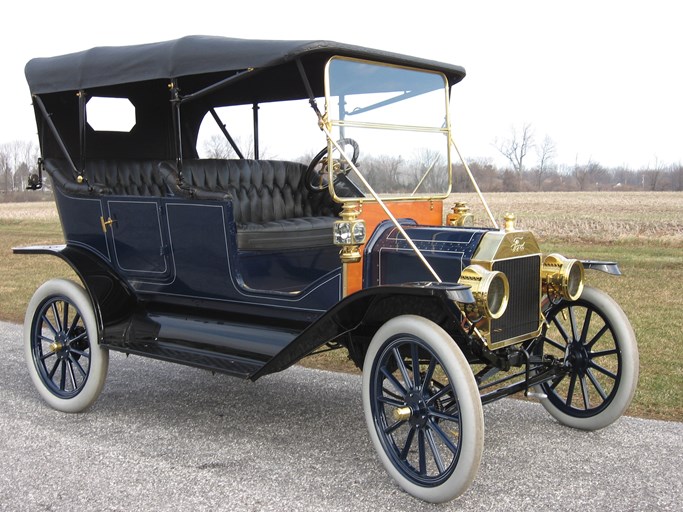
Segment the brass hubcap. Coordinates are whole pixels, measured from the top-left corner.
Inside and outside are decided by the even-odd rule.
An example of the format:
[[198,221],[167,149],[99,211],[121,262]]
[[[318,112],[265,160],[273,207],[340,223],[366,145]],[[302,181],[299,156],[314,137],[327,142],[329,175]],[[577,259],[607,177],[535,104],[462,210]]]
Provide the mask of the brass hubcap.
[[54,341],[49,345],[49,349],[53,352],[58,352],[62,350],[63,350],[64,346],[63,344],[57,341]]
[[411,408],[407,406],[401,407],[394,409],[393,416],[395,421],[407,421],[410,419],[412,412]]

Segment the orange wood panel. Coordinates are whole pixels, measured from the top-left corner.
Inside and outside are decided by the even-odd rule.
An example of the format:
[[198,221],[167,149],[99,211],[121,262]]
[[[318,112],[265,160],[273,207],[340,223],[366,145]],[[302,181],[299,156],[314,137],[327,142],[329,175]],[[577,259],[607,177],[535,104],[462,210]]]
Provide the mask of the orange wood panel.
[[[441,226],[443,219],[443,201],[439,200],[429,201],[425,200],[413,201],[389,202],[385,203],[396,219],[411,218],[421,225]],[[374,203],[364,203],[359,218],[364,220],[366,225],[366,233],[369,238],[379,223],[389,218],[379,204]],[[360,262],[348,264],[346,266],[346,294],[351,294],[362,289],[363,257]],[[363,256],[364,244],[360,249]]]

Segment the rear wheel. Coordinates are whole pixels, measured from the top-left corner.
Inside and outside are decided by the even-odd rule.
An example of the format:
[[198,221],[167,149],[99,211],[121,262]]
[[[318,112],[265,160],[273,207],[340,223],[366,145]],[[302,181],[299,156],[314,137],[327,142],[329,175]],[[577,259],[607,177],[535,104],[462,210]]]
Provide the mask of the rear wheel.
[[540,401],[548,412],[561,423],[579,429],[596,430],[611,424],[623,414],[631,403],[637,384],[639,369],[639,357],[635,335],[628,319],[616,302],[603,292],[592,287],[585,287],[579,299],[572,302],[564,301],[550,308],[546,315],[548,326],[538,347],[539,352],[552,355],[563,361],[568,370],[567,373],[535,387],[537,391],[548,396]]
[[64,412],[79,412],[85,410],[97,399],[104,385],[108,368],[109,353],[98,344],[98,328],[90,299],[82,287],[70,281],[55,278],[40,286],[29,302],[24,325],[25,356],[31,378],[40,395],[51,407]]
[[409,315],[403,315],[386,322],[373,337],[364,361],[363,384],[363,405],[370,437],[384,466],[401,487],[411,495],[430,502],[443,502],[454,498],[466,491],[477,473],[482,453],[484,433],[482,407],[476,383],[465,357],[450,336],[438,325],[422,317]]

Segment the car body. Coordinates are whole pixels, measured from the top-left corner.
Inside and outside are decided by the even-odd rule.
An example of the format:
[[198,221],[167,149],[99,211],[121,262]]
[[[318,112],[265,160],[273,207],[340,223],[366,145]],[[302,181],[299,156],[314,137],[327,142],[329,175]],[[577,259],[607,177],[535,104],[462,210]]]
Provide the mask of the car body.
[[[445,501],[464,493],[477,471],[483,443],[482,404],[518,392],[537,397],[557,420],[582,429],[602,428],[619,417],[629,405],[637,382],[638,355],[634,334],[622,310],[603,293],[584,285],[584,268],[619,273],[615,263],[576,260],[542,252],[532,232],[517,229],[510,214],[501,228],[489,210],[489,226],[474,226],[468,206],[458,202],[443,215],[452,186],[452,161],[459,152],[453,141],[449,109],[451,89],[466,76],[460,66],[328,41],[269,41],[191,36],[176,40],[137,46],[96,48],[73,54],[29,61],[26,68],[41,141],[41,175],[31,179],[33,189],[43,185],[42,171],[50,176],[65,238],[63,245],[16,248],[17,253],[50,254],[67,261],[81,279],[80,284],[53,279],[38,290],[28,306],[25,328],[25,349],[30,373],[42,397],[57,410],[80,411],[91,405],[103,388],[109,350],[161,359],[254,380],[286,368],[321,349],[343,349],[363,372],[363,400],[370,436],[386,469],[408,493],[429,501]],[[98,100],[115,100],[135,109],[127,129],[98,129],[93,108]],[[232,157],[201,158],[202,132],[207,121],[227,140]],[[283,147],[302,146],[286,158],[260,158],[265,132]],[[246,111],[251,132],[247,140],[235,136],[236,119]],[[269,133],[263,123],[275,105],[287,109]],[[314,129],[304,134],[301,119]]]

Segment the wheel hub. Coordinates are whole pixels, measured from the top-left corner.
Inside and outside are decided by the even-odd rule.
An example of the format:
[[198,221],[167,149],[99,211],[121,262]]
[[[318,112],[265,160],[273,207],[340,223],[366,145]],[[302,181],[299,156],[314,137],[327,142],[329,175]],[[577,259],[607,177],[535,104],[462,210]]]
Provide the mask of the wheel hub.
[[570,344],[568,357],[568,361],[574,370],[582,373],[586,371],[590,362],[590,358],[586,349],[581,342],[575,341]]
[[64,333],[60,332],[55,336],[55,340],[48,346],[50,350],[55,353],[60,353],[67,348],[66,342],[66,338]]
[[411,412],[409,420],[411,426],[418,428],[422,428],[426,425],[428,416],[427,413],[428,410],[427,405],[422,395],[422,393],[416,390],[411,390],[406,397],[406,403]]

